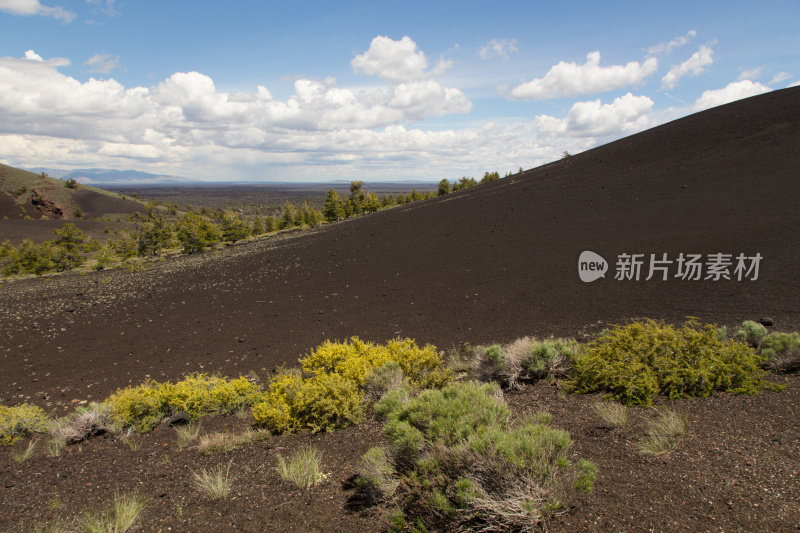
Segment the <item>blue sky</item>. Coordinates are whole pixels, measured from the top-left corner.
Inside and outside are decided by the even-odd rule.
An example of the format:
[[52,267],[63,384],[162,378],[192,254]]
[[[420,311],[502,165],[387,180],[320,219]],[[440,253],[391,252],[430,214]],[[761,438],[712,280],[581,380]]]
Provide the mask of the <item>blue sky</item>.
[[800,2],[606,2],[457,2],[255,2],[74,0],[0,0],[0,162],[22,167],[131,169],[209,180],[434,180],[530,167],[628,135],[702,109],[800,83]]

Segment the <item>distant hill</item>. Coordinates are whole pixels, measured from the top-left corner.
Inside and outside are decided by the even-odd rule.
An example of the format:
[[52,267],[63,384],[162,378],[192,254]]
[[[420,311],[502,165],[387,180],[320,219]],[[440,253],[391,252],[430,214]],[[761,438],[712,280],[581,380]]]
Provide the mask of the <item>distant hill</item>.
[[31,219],[70,220],[114,216],[126,216],[135,212],[144,212],[144,205],[140,201],[84,184],[75,183],[73,187],[68,186],[67,177],[63,180],[51,177],[45,173],[36,173],[0,164],[0,219],[12,220]]
[[119,170],[96,168],[69,170],[51,169],[42,167],[30,169],[31,171],[39,174],[44,172],[51,176],[65,180],[74,179],[80,183],[90,185],[121,185],[180,184],[196,183],[198,181],[186,177],[161,174],[155,174],[133,170]]

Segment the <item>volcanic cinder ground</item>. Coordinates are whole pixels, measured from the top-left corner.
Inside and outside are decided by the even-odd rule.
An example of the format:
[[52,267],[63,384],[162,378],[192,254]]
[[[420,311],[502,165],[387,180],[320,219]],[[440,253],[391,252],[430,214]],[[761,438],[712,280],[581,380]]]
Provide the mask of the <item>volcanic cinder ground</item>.
[[[533,335],[582,337],[609,324],[644,316],[681,323],[687,315],[732,327],[745,319],[771,318],[779,330],[800,330],[800,180],[800,89],[795,87],[715,108],[515,176],[458,193],[303,232],[226,249],[222,252],[172,259],[150,265],[142,272],[113,271],[6,282],[0,288],[0,397],[9,404],[28,401],[63,412],[73,400],[100,400],[119,387],[148,379],[176,379],[192,371],[269,374],[277,365],[294,363],[298,357],[326,339],[343,339],[353,335],[379,342],[398,335],[432,343],[443,349]],[[700,404],[691,421],[709,432],[701,450],[687,456],[697,476],[676,493],[660,486],[658,479],[680,478],[674,464],[635,463],[647,471],[604,480],[575,529],[648,528],[628,515],[618,493],[640,475],[650,480],[630,489],[631,504],[647,505],[652,489],[668,491],[660,500],[691,514],[695,529],[714,529],[729,514],[728,530],[797,528],[797,500],[788,495],[797,488],[797,477],[778,486],[769,521],[750,505],[746,490],[730,492],[726,509],[708,507],[703,490],[723,490],[708,479],[729,466],[744,483],[766,483],[767,471],[749,472],[740,454],[765,443],[719,435],[733,419],[765,424],[758,435],[784,439],[773,461],[791,461],[782,476],[799,475],[798,464],[785,450],[798,449],[798,418],[775,410],[798,403],[798,380],[790,376],[786,393],[767,393],[754,399],[727,396]],[[731,280],[676,279],[677,263],[670,264],[666,282],[659,275],[647,281],[650,253],[674,261],[682,254],[732,254]],[[578,256],[589,249],[609,262],[606,277],[587,284],[578,277]],[[640,280],[614,279],[619,254],[645,254]],[[757,279],[737,280],[734,270],[737,255],[761,256]],[[656,529],[681,529],[680,516],[672,523],[669,508],[652,514]],[[319,445],[356,458],[364,449],[329,443]],[[723,469],[708,458],[734,448],[737,459],[725,458]],[[551,408],[577,424],[553,394]],[[609,450],[605,467],[629,464]],[[580,447],[597,450],[590,430]],[[571,408],[588,406],[585,400],[572,400]],[[550,394],[535,390],[529,401]],[[304,522],[281,515],[295,526]],[[525,411],[525,397],[515,399]],[[569,430],[582,434],[579,424]]]
[[[343,339],[353,335],[378,341],[405,335],[446,349],[467,342],[508,341],[523,335],[575,335],[638,316],[680,321],[689,315],[724,324],[770,316],[781,329],[800,328],[800,254],[797,247],[800,224],[800,89],[790,89],[703,112],[534,170],[470,190],[325,227],[276,242],[266,241],[198,258],[177,259],[150,266],[145,273],[109,272],[7,283],[0,288],[2,352],[1,396],[13,402],[21,395],[53,402],[100,397],[147,376],[175,378],[199,369],[234,374],[288,363],[326,339]],[[648,281],[650,253],[662,258],[674,261],[682,254],[732,254],[731,279],[689,281],[675,277],[678,263],[671,263],[668,281],[658,274]],[[578,257],[584,249],[598,253],[610,263],[605,278],[586,284],[578,278]],[[614,280],[619,254],[645,254],[640,280]],[[757,280],[735,278],[735,257],[762,255]]]

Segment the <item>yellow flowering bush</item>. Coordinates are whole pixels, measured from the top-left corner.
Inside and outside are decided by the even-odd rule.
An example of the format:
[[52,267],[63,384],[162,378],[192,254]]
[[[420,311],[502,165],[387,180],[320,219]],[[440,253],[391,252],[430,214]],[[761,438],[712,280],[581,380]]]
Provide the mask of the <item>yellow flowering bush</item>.
[[384,345],[378,345],[352,337],[349,342],[342,343],[327,341],[315,349],[307,356],[300,360],[304,372],[315,375],[321,373],[336,373],[348,379],[354,380],[359,386],[363,386],[371,371],[390,362],[397,362],[414,387],[423,388],[441,387],[449,381],[451,376],[450,371],[444,365],[440,354],[434,346],[426,345],[421,349],[413,339],[392,339]]
[[43,432],[47,430],[50,418],[44,410],[37,406],[30,404],[21,404],[21,405],[10,407],[0,405],[0,446],[11,445],[32,432]]
[[119,389],[106,400],[111,405],[114,418],[126,426],[134,426],[141,431],[148,431],[170,414],[185,411],[190,418],[195,419],[213,413],[230,412],[242,406],[252,405],[260,400],[263,394],[257,384],[251,382],[245,377],[229,379],[198,373],[189,375],[177,383],[165,382],[161,383],[151,380],[137,386]]
[[615,327],[605,333],[592,342],[580,348],[575,357],[568,389],[578,393],[606,392],[608,396],[626,405],[651,405],[654,395],[662,394],[674,399],[692,396],[706,397],[715,391],[755,394],[763,388],[780,388],[762,379],[764,372],[760,369],[761,359],[750,346],[738,341],[721,339],[714,324],[701,326],[693,319],[678,327],[647,319]]
[[360,422],[363,418],[364,412],[362,403],[363,393],[354,379],[349,379],[339,374],[322,372],[304,379],[300,374],[284,373],[272,381],[263,401],[253,406],[252,413],[256,423],[278,434],[304,429],[315,431],[336,429]]

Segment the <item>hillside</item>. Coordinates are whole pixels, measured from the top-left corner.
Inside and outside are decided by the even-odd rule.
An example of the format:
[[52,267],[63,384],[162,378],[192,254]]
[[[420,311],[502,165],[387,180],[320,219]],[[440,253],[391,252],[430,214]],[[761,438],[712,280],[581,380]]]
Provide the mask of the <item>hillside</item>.
[[[714,108],[516,176],[431,200],[403,206],[305,232],[230,248],[221,253],[184,257],[155,264],[143,272],[116,271],[17,281],[0,286],[1,397],[10,403],[29,401],[63,412],[73,402],[102,399],[117,388],[148,379],[176,379],[193,370],[236,375],[253,370],[264,376],[325,340],[354,336],[379,341],[403,335],[447,349],[466,343],[506,342],[523,335],[565,335],[581,337],[609,324],[644,316],[678,322],[690,315],[731,327],[745,319],[770,318],[779,330],[800,330],[800,255],[795,244],[800,218],[800,87],[775,92]],[[555,421],[575,435],[578,449],[600,464],[599,490],[557,530],[679,530],[678,516],[691,530],[776,530],[795,527],[800,464],[790,451],[800,433],[795,412],[800,390],[796,376],[780,377],[788,391],[751,397],[721,395],[708,401],[672,403],[689,414],[693,436],[686,448],[670,458],[644,459],[624,443],[627,437],[610,437],[591,422],[589,398],[563,396],[547,384],[510,399],[517,412],[552,409]],[[194,529],[261,530],[268,524],[282,529],[323,530],[344,511],[342,486],[364,449],[380,439],[379,429],[372,423],[342,434],[290,437],[241,452],[236,464],[265,483],[245,493],[256,502],[261,522],[251,524],[246,500],[197,509],[202,516]],[[311,496],[284,491],[262,456],[291,443],[317,442],[330,455],[335,481]],[[145,467],[166,450],[166,427],[135,458],[139,479],[167,500],[183,490],[175,479],[189,475],[183,459],[163,462],[164,476]],[[96,467],[89,490],[107,493],[124,476],[122,448],[106,441],[97,445],[99,466],[113,461],[113,480]],[[589,249],[609,262],[605,278],[584,284],[578,277],[578,256]],[[640,280],[614,280],[620,254],[645,254]],[[701,280],[676,279],[679,254],[701,254]],[[712,254],[731,254],[728,279],[706,279]],[[735,267],[738,254],[761,257],[757,279],[753,270],[737,281]],[[650,254],[667,254],[669,279],[648,278]],[[334,528],[371,530],[360,515],[350,514]],[[174,507],[157,507],[158,526],[175,525]],[[22,469],[14,482],[28,483]],[[82,467],[74,459],[70,473]],[[72,489],[70,502],[81,497]]]
[[[66,181],[0,164],[0,217],[8,217],[9,220],[29,218],[38,219],[73,220],[77,219],[130,214],[136,212],[144,212],[143,203],[133,198],[123,198],[118,194],[78,183],[74,188],[65,186]],[[76,210],[80,210],[81,216],[76,216]]]
[[[13,316],[19,304],[25,309],[44,285],[36,279],[0,288],[7,303],[2,323],[20,347],[16,357],[27,357],[51,377],[32,384],[23,368],[8,368],[0,384],[0,394],[9,395],[9,382],[63,387],[79,366],[90,361],[105,393],[120,385],[114,376],[124,369],[136,381],[148,373],[173,377],[199,366],[232,374],[243,366],[265,368],[289,361],[323,340],[358,335],[380,341],[402,334],[446,348],[461,342],[507,341],[524,334],[573,334],[641,315],[678,321],[689,315],[732,325],[746,318],[771,317],[780,328],[800,328],[797,302],[800,297],[800,255],[792,244],[800,219],[800,184],[796,178],[800,137],[800,89],[789,89],[709,110],[523,174],[466,191],[329,226],[276,244],[272,241],[236,248],[229,254],[170,262],[129,279],[121,271],[63,280],[73,294],[74,313],[38,317],[40,331],[58,331],[54,337],[21,332]],[[612,279],[618,253],[668,254],[674,261],[680,253],[762,255],[757,281],[657,279],[634,281]],[[611,263],[605,279],[583,284],[577,274],[578,255],[592,249]],[[90,299],[107,299],[105,284],[121,276],[130,288],[107,304]],[[148,336],[140,337],[141,325],[147,324]],[[88,392],[75,382],[78,396]],[[59,345],[62,357],[50,356]]]

